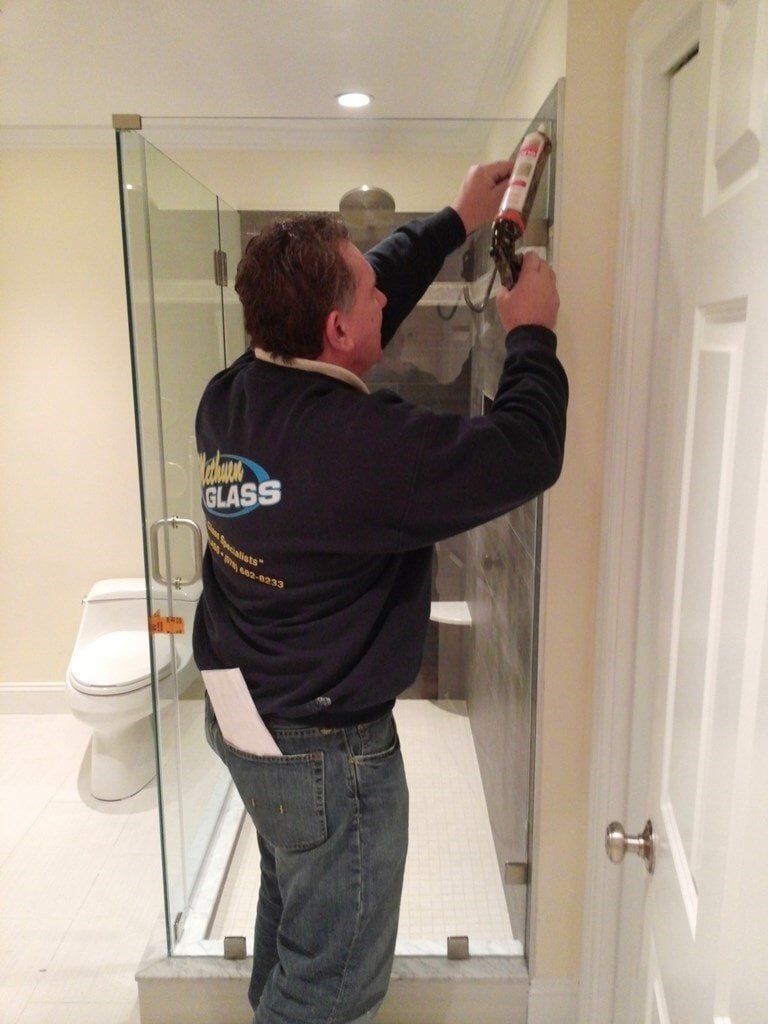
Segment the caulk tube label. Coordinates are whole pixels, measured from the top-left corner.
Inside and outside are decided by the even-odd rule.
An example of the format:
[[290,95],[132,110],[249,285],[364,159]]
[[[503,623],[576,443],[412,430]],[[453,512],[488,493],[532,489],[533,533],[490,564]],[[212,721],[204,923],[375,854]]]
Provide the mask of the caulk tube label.
[[524,232],[532,203],[545,161],[551,147],[547,136],[537,130],[527,135],[523,140],[517,155],[509,183],[499,209],[499,215],[509,212],[519,214],[519,218],[513,218],[520,223]]

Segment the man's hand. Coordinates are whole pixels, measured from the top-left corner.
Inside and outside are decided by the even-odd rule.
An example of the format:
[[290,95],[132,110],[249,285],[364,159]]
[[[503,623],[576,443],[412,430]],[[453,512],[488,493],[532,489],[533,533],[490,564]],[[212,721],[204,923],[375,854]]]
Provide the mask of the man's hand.
[[518,326],[529,324],[541,325],[553,331],[556,324],[559,301],[555,275],[549,265],[534,253],[529,252],[524,255],[521,273],[515,286],[509,290],[502,288],[496,299],[498,315],[504,329],[508,332]]
[[468,234],[495,216],[504,194],[513,168],[513,162],[506,160],[485,164],[472,166],[467,173],[457,196],[451,206],[461,218]]

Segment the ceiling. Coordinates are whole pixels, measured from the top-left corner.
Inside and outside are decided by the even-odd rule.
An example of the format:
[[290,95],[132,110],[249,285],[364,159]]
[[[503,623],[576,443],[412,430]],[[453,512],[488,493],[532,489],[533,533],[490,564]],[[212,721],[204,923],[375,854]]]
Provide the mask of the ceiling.
[[[512,76],[544,6],[540,0],[215,0],[0,0],[0,124],[6,129],[76,126],[87,129],[108,128],[113,113],[138,113],[146,117],[216,117],[273,116],[294,117],[486,117],[532,114],[504,107]],[[375,99],[365,113],[341,111],[334,96],[349,89],[370,92]]]

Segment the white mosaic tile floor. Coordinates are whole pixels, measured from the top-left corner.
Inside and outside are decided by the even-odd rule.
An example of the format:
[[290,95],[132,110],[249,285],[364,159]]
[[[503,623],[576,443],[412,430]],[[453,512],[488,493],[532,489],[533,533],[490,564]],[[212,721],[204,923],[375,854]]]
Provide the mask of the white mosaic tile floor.
[[[468,935],[471,954],[523,955],[522,944],[512,935],[465,703],[446,701],[405,700],[397,702],[395,712],[410,791],[410,836],[396,954],[445,955],[447,936]],[[258,849],[254,829],[245,821],[210,933],[211,939],[232,935],[246,935],[250,954],[259,883]]]

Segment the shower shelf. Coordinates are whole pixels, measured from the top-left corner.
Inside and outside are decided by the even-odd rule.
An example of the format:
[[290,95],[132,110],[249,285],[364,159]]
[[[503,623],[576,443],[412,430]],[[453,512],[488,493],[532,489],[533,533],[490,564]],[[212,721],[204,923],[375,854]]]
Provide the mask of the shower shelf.
[[470,626],[472,622],[471,613],[466,601],[432,601],[431,605],[430,620],[439,623],[466,626]]

